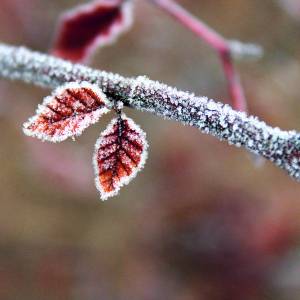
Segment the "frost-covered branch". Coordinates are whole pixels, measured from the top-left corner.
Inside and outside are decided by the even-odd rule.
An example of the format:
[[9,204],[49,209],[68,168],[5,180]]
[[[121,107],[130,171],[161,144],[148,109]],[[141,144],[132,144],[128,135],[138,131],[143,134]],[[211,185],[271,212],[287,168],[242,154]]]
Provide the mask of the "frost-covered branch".
[[204,97],[197,97],[193,94],[187,93],[149,79],[143,76],[135,78],[127,78],[114,74],[96,70],[47,55],[34,52],[22,47],[16,47],[0,44],[0,76],[5,78],[16,79],[48,88],[54,88],[69,82],[76,82],[86,81],[98,85],[108,98],[120,101],[126,106],[136,109],[149,112],[159,116],[199,128],[203,132],[214,136],[238,147],[242,146],[251,152],[261,155],[289,173],[294,178],[300,180],[300,134],[295,131],[283,131],[278,128],[270,127],[263,122],[252,116],[248,116],[244,113],[233,110],[230,106],[215,102]]
[[244,90],[241,84],[239,75],[234,66],[233,58],[259,58],[262,56],[263,52],[262,48],[253,44],[246,44],[236,41],[226,39],[206,24],[199,19],[195,17],[178,4],[172,0],[148,0],[165,11],[169,14],[213,48],[219,55],[227,81],[229,93],[232,101],[232,106],[236,109],[242,111],[247,111],[247,102],[244,94]]

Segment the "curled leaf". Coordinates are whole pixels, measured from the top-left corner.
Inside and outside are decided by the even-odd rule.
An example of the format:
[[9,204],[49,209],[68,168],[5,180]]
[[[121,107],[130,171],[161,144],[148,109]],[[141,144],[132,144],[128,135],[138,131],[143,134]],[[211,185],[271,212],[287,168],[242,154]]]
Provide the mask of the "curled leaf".
[[77,62],[84,61],[90,56],[97,47],[106,45],[113,42],[118,36],[129,28],[132,22],[132,0],[97,0],[87,4],[78,6],[73,10],[66,13],[62,16],[56,39],[55,40],[52,52],[54,55]]
[[84,129],[98,121],[101,116],[109,111],[108,107],[110,104],[103,92],[98,87],[87,82],[78,83],[72,82],[64,85],[56,89],[51,96],[46,97],[42,105],[39,105],[35,116],[31,117],[23,126],[23,130],[25,134],[36,137],[40,139],[55,142],[59,142],[71,137],[78,136],[82,133]]
[[146,135],[135,122],[123,114],[120,116],[112,120],[105,131],[102,133],[95,146],[95,153],[93,159],[94,168],[96,176],[95,180],[96,186],[100,193],[101,199],[105,200],[112,196],[116,195],[122,186],[129,183],[141,169],[144,165],[147,157],[147,151],[148,145],[146,139]]

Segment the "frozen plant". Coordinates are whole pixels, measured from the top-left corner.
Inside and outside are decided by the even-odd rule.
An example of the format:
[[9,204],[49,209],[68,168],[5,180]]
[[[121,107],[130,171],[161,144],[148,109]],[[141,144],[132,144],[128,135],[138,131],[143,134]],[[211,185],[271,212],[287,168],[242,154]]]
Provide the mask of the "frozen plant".
[[[148,146],[145,133],[129,118],[123,112],[123,106],[153,113],[161,117],[199,128],[202,132],[207,133],[238,147],[242,146],[251,152],[262,156],[288,172],[291,177],[300,180],[300,134],[295,131],[284,131],[270,126],[243,111],[246,107],[241,85],[232,64],[232,55],[260,55],[260,48],[226,40],[203,23],[192,16],[171,0],[150,0],[165,10],[208,42],[219,52],[228,78],[234,109],[227,105],[183,91],[149,79],[144,76],[133,78],[126,78],[119,75],[97,70],[56,57],[31,51],[25,48],[0,44],[0,76],[11,79],[16,79],[48,88],[54,89],[53,93],[44,99],[43,103],[37,108],[36,114],[25,123],[23,129],[25,134],[47,141],[58,142],[78,136],[90,125],[98,121],[103,114],[114,111],[116,116],[101,135],[96,143],[93,161],[96,176],[95,181],[102,200],[116,195],[121,187],[129,182],[145,164]],[[95,48],[113,40],[116,36],[128,28],[130,22],[129,15],[133,2],[129,0],[99,0],[82,6],[63,16],[52,51],[53,54],[76,62],[86,60]]]

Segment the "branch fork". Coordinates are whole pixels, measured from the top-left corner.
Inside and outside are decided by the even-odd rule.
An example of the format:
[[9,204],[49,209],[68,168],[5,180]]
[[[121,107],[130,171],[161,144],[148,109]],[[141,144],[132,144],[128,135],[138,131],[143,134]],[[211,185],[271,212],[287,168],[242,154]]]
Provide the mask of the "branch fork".
[[220,58],[228,85],[228,89],[234,110],[247,111],[247,102],[245,97],[243,88],[241,84],[239,75],[235,68],[233,59],[257,59],[261,58],[263,54],[263,50],[260,46],[248,43],[246,44],[238,41],[226,39],[206,24],[191,14],[178,4],[172,0],[149,0],[153,3],[169,14],[184,26],[209,45],[217,52]]

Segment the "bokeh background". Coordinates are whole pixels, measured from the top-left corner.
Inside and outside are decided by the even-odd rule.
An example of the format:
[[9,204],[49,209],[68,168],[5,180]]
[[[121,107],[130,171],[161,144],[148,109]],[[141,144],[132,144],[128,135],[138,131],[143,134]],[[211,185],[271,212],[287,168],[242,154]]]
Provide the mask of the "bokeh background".
[[[91,159],[95,140],[109,121],[109,115],[88,130],[75,142],[51,145],[23,136],[21,125],[34,112],[36,105],[50,92],[26,84],[1,80],[0,85],[0,277],[0,300],[75,300],[80,299],[129,300],[254,300],[267,299],[298,300],[300,296],[300,185],[270,163],[259,162],[245,151],[227,145],[194,129],[144,113],[128,110],[127,114],[134,118],[148,134],[150,146],[149,158],[145,168],[130,185],[122,189],[120,195],[106,202],[101,202],[94,186]],[[227,37],[260,44],[265,48],[265,57],[259,61],[238,63],[249,106],[249,111],[272,125],[287,129],[300,129],[300,5],[298,0],[177,0],[187,9]],[[138,0],[136,4],[134,27],[115,44],[98,51],[91,62],[93,67],[132,76],[142,75],[225,102],[230,103],[221,66],[215,52],[168,16],[145,1]],[[45,52],[50,48],[60,13],[81,2],[73,0],[49,1],[45,0],[0,0],[0,41],[20,45],[21,44]]]

